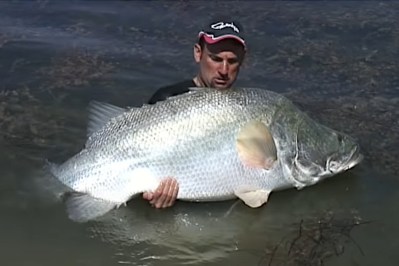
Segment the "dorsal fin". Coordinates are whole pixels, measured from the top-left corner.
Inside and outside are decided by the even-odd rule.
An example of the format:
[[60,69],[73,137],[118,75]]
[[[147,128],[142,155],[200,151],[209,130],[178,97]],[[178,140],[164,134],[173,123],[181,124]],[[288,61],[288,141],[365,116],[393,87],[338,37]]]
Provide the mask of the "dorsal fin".
[[119,107],[106,103],[95,101],[91,101],[88,108],[89,112],[89,118],[87,131],[87,135],[88,137],[94,132],[100,129],[111,119],[127,111],[128,110],[120,107]]

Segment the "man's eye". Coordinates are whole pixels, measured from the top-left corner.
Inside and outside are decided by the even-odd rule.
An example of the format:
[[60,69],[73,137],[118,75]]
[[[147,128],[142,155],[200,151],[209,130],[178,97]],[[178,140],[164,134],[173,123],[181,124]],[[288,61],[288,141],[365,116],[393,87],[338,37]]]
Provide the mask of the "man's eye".
[[228,62],[230,65],[238,63],[238,59],[234,58],[232,59],[228,59]]
[[219,57],[215,56],[210,56],[213,61],[219,62],[223,61],[223,59]]

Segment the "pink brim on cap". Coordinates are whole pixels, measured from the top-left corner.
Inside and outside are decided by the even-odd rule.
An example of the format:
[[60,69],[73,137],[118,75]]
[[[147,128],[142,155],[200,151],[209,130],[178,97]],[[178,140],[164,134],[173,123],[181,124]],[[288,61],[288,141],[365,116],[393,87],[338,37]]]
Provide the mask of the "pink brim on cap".
[[223,35],[218,37],[214,37],[214,35],[205,33],[206,32],[200,32],[198,36],[199,38],[203,37],[206,43],[211,44],[213,44],[225,39],[234,39],[241,43],[244,47],[245,48],[246,48],[245,41],[241,38],[235,35],[229,34]]

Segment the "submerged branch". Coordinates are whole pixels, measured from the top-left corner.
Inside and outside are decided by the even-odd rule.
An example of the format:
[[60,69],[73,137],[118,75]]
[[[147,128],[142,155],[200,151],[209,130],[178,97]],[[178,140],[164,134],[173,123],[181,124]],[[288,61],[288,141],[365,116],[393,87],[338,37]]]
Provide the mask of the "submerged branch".
[[266,249],[265,253],[259,261],[259,265],[263,265],[263,263],[267,257],[269,258],[267,266],[277,265],[295,265],[318,266],[324,265],[326,260],[334,256],[339,256],[345,253],[345,245],[352,243],[359,251],[363,257],[365,254],[361,247],[350,234],[355,227],[362,225],[371,223],[371,221],[359,221],[360,217],[344,217],[338,218],[333,216],[332,213],[328,213],[321,218],[317,217],[312,219],[302,219],[297,223],[294,224],[297,229],[295,236],[290,237],[291,233],[281,239],[278,244],[271,249]]

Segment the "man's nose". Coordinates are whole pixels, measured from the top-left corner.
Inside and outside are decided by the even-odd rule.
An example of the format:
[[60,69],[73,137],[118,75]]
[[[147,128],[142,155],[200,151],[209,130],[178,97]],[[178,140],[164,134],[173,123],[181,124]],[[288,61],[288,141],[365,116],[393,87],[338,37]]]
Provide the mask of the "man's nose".
[[229,65],[227,61],[223,61],[219,71],[220,71],[220,74],[223,75],[228,75],[229,67]]

